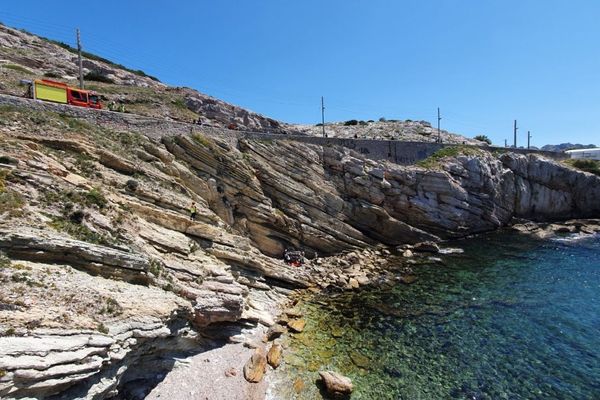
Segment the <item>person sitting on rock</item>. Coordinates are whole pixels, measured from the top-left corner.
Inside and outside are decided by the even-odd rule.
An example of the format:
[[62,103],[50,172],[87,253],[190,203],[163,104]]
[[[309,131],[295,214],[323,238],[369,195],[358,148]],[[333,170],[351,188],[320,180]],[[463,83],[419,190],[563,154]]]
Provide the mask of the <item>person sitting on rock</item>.
[[195,222],[197,214],[197,210],[196,203],[194,202],[192,202],[190,209],[190,220]]

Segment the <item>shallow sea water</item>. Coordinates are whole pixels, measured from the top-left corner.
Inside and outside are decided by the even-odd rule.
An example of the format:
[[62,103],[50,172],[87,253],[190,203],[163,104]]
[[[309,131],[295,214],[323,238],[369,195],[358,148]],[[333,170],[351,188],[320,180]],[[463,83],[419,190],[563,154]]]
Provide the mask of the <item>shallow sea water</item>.
[[464,254],[443,256],[447,264],[431,263],[415,268],[416,282],[410,285],[400,284],[335,295],[319,295],[303,303],[307,324],[304,333],[288,338],[290,347],[284,355],[284,363],[272,378],[269,397],[275,399],[322,399],[315,383],[319,370],[332,369],[352,378],[356,390],[351,399],[600,399],[600,236],[582,239],[566,238],[542,241],[510,233],[499,233],[451,244],[465,249]]

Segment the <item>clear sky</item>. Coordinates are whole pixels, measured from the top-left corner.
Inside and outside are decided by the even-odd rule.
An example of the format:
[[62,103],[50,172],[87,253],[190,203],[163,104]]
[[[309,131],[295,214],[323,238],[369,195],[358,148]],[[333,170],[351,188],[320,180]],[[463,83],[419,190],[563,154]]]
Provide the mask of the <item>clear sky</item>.
[[75,27],[81,28],[84,49],[136,69],[142,69],[171,85],[192,87],[211,95],[285,122],[320,123],[320,95],[325,97],[327,121],[377,118],[427,120],[435,124],[437,107],[441,107],[442,128],[472,136],[486,133],[497,145],[512,140],[513,119],[519,120],[519,145],[526,143],[526,130],[532,130],[532,145],[567,142],[600,143],[600,0],[561,0],[311,0],[113,1],[47,1],[22,0],[1,2],[0,22],[73,44]]

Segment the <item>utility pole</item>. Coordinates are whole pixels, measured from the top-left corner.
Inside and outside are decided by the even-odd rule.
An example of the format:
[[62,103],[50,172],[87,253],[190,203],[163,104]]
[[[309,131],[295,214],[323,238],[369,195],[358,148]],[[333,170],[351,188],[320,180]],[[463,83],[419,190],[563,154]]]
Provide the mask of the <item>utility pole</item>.
[[441,137],[440,124],[441,118],[440,113],[440,109],[438,106],[437,111],[437,125],[438,139],[438,143],[440,143],[442,142]]
[[517,120],[514,120],[514,144],[513,146],[516,150],[517,146],[517,131],[518,129],[517,124]]
[[77,30],[77,41],[78,55],[79,69],[79,73],[80,89],[84,89],[83,69],[82,66],[82,48],[81,44],[80,31],[78,27]]
[[507,139],[504,139],[505,147],[504,145],[505,148],[508,147],[507,143]]
[[321,96],[321,102],[322,120],[322,133],[323,137],[326,137],[325,129],[324,114],[325,107],[324,106],[324,98],[325,97]]
[[527,132],[528,138],[527,145],[527,149],[530,149],[530,141],[532,137],[530,133],[530,131]]

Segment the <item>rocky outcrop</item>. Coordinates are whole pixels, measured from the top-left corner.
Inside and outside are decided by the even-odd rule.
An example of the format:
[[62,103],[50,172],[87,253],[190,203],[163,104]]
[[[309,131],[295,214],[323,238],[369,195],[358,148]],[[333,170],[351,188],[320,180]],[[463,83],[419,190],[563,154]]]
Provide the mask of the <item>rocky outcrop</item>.
[[39,230],[30,230],[28,231],[0,231],[0,250],[14,258],[34,261],[57,262],[80,266],[100,273],[107,276],[122,273],[126,275],[143,275],[150,270],[150,260],[143,255],[130,253],[112,248],[63,237]]
[[510,153],[504,155],[500,158],[503,164],[514,173],[514,185],[515,189],[514,202],[514,216],[539,220],[565,220],[571,218],[578,218],[597,217],[600,213],[600,177],[587,173],[579,172],[560,164],[546,160],[536,155],[517,155]]

